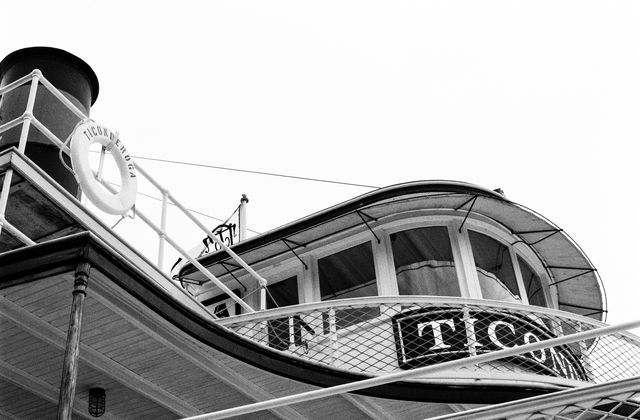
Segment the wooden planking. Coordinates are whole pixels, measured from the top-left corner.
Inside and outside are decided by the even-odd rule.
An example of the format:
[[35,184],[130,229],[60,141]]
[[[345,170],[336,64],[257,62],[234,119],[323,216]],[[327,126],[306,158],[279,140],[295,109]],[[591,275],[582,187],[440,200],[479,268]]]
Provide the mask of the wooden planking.
[[[164,344],[119,317],[115,317],[103,304],[95,303],[87,307],[87,325],[91,325],[91,331],[99,331],[103,334],[96,333],[90,338],[95,339],[90,348],[98,349],[119,364],[157,384],[167,391],[179,396],[189,403],[206,406],[206,412],[244,404],[251,402],[249,397],[222,383],[212,374],[184,358],[184,354],[167,350]],[[299,384],[264,372],[212,351],[210,360],[218,363],[226,359],[238,367],[243,367],[248,377],[265,380],[267,384],[287,395],[300,389]],[[360,418],[364,413],[352,404],[340,397],[334,405],[340,407],[334,412],[348,415],[353,418]],[[305,414],[314,414],[315,407],[311,405],[303,410]],[[146,409],[136,414],[136,418],[145,417]],[[64,323],[68,322],[68,312],[63,315]],[[205,352],[203,361],[206,365],[208,359]],[[326,413],[334,413],[333,408]],[[184,339],[194,342],[183,335]],[[270,418],[270,413],[263,413]],[[202,345],[201,350],[207,347]]]
[[37,396],[26,390],[6,381],[0,380],[0,406],[3,410],[16,418],[32,419],[41,418],[55,418],[56,410],[56,405]]
[[56,287],[61,284],[61,279],[57,278],[44,278],[31,283],[27,286],[21,284],[13,286],[0,290],[1,294],[11,301],[16,302],[27,297],[33,296],[44,290],[48,290],[55,291]]
[[394,416],[399,419],[421,419],[453,413],[454,411],[449,404],[439,403],[421,403],[409,401],[402,401],[370,397],[366,397],[383,408],[388,412],[393,413]]
[[[82,363],[90,362],[92,366],[96,366],[102,375],[108,378],[112,378],[118,380],[118,386],[129,391],[122,393],[124,400],[123,404],[127,405],[127,399],[136,398],[147,403],[137,405],[145,406],[154,413],[154,416],[158,416],[158,410],[178,416],[174,413],[180,413],[184,416],[199,414],[200,412],[189,406],[179,399],[156,386],[144,380],[88,347],[81,344],[81,355]],[[46,342],[62,351],[65,340],[65,333],[18,307],[14,304],[4,299],[0,299],[3,314],[5,314],[30,333],[43,338]],[[60,374],[58,370],[55,376],[55,381],[59,382]]]
[[59,386],[60,370],[62,365],[63,353],[59,348],[54,347],[43,341],[24,332],[20,340],[16,340],[7,344],[7,350],[2,353],[2,360],[10,365],[44,381],[54,386]]
[[[278,419],[280,418],[275,416],[275,415],[268,411],[260,411],[262,412],[247,414],[248,415],[236,416],[232,418],[235,420],[269,420]],[[317,414],[316,413],[316,418],[319,418]]]
[[[170,348],[176,353],[170,358],[175,361],[182,359],[189,361],[193,366],[183,365],[178,375],[168,375],[163,381],[170,380],[176,387],[171,390],[199,408],[206,412],[220,409],[221,404],[231,407],[273,397],[220,362],[217,353],[213,351],[210,356],[206,351],[211,349],[179,330],[144,307],[140,307],[130,296],[111,284],[99,281],[95,287],[98,291],[97,296],[104,305],[108,305],[116,312],[154,339],[155,345]],[[288,407],[276,410],[279,415],[287,419],[301,419],[300,415],[293,409]],[[194,377],[195,372],[199,375],[205,374],[202,379]]]
[[152,343],[146,347],[149,349],[141,353],[135,353],[129,356],[124,365],[129,369],[150,380],[150,376],[144,374],[157,368],[158,365],[166,364],[167,361],[171,360],[171,354],[166,348],[153,345],[157,343]]
[[[176,414],[149,401],[130,389],[115,381],[107,381],[103,380],[98,384],[106,390],[106,406],[109,413],[120,418],[156,418],[178,418]],[[76,396],[84,400],[88,400],[88,388],[98,385],[86,379],[95,374],[87,372],[89,370],[85,365],[80,368],[81,372],[78,377],[78,387]]]
[[300,411],[305,415],[311,417],[316,413],[322,413],[323,418],[331,418],[360,419],[370,419],[366,414],[349,402],[340,396],[336,396],[307,402],[300,404]]
[[109,351],[118,351],[118,348],[133,345],[137,341],[143,340],[146,338],[141,336],[139,331],[133,330],[126,330],[118,333],[118,334],[106,337],[91,346],[94,350],[98,351],[108,357],[110,356]]
[[71,292],[72,283],[63,281],[49,282],[48,280],[46,286],[37,291],[34,286],[39,285],[40,281],[36,281],[29,287],[24,287],[23,293],[14,295],[16,297],[7,296],[8,299],[30,311],[34,310],[29,305],[33,305],[36,307],[42,307],[44,303],[52,302],[54,298],[60,300],[64,294],[69,299]]
[[[197,402],[199,409],[203,403],[207,408],[213,405],[249,403],[251,400],[238,394],[238,392],[229,387],[172,351],[120,319],[116,319],[108,326],[103,341],[92,343],[91,347],[97,350],[136,374],[152,382],[156,383],[169,392],[179,396],[186,402]],[[111,318],[104,306],[97,302],[92,302],[91,308],[102,316]],[[130,328],[130,332],[121,333]]]
[[48,359],[55,351],[56,350],[37,338],[29,335],[25,333],[21,335],[19,339],[4,344],[3,359],[4,360],[22,369],[33,367],[34,363],[34,360],[39,360],[42,358]]
[[99,319],[92,319],[90,316],[83,320],[83,328],[81,338],[83,343],[91,347],[104,341],[106,337],[113,337],[120,334],[122,331],[122,326],[117,323],[121,319],[115,315],[109,315],[111,316],[106,316]]
[[6,210],[6,218],[15,226],[29,237],[37,241],[41,237],[49,237],[56,232],[62,231],[69,226],[77,226],[78,224],[42,193],[31,185],[27,183],[23,183],[18,186],[12,186]]
[[[20,394],[32,395],[55,406],[57,402],[59,392],[58,388],[47,383],[42,380],[3,362],[0,362],[0,376],[7,382],[20,389]],[[91,418],[86,411],[86,402],[76,398],[74,405],[74,409],[75,413],[85,419]],[[48,413],[43,413],[43,415],[33,416],[29,418],[49,418]],[[104,420],[112,420],[113,416],[107,415]]]
[[[163,320],[160,324],[155,324],[152,330],[143,329],[150,341],[141,341],[122,349],[121,353],[109,354],[113,359],[134,372],[159,385],[165,389],[206,412],[223,407],[230,407],[255,401],[243,392],[221,380],[219,374],[214,374],[212,370],[203,367],[208,366],[214,367],[216,363],[208,363],[206,354],[202,353],[195,359],[186,358],[182,349],[194,345],[195,341],[191,338],[181,333],[177,348],[170,345],[171,351],[158,351],[153,353],[148,361],[144,361],[150,350],[158,347],[166,349],[169,343],[164,340],[158,341],[157,332],[164,330],[159,326],[167,323]],[[101,302],[105,305],[113,305],[111,301],[106,301],[100,292]],[[138,328],[143,327],[137,320],[127,317]],[[117,309],[120,314],[127,316],[121,311],[122,306],[118,304]],[[140,352],[136,346],[141,346],[144,351]],[[139,317],[139,307],[134,314]],[[247,382],[247,388],[251,388],[251,384]],[[298,418],[294,415],[287,418]],[[110,288],[108,292],[114,290]]]

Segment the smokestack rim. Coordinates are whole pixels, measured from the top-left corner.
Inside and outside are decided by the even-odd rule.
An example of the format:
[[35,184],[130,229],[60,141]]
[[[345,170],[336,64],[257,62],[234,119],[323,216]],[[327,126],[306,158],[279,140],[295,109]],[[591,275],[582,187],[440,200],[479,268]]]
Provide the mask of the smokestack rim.
[[64,50],[52,47],[35,46],[37,47],[29,47],[17,50],[7,55],[0,63],[0,80],[2,80],[7,71],[17,64],[30,58],[60,60],[72,65],[87,77],[91,92],[91,105],[95,104],[99,91],[99,84],[97,76],[93,70],[86,62],[75,55]]

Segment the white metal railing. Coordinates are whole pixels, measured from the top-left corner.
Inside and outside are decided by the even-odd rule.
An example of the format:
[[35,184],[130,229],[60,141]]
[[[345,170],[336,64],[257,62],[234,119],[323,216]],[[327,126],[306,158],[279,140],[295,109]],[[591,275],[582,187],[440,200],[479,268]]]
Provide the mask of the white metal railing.
[[[591,330],[606,325],[589,318],[552,309],[505,302],[489,301],[449,297],[385,296],[310,303],[221,319],[219,323],[244,337],[271,349],[308,362],[346,371],[376,375],[459,358],[465,358],[529,342]],[[577,382],[601,383],[640,374],[640,338],[628,333],[601,337],[596,341],[580,341],[574,346],[533,355],[528,359],[502,361],[484,366],[476,366],[472,376],[514,378],[556,383]],[[468,373],[456,372],[460,378],[468,377]],[[415,328],[420,325],[423,329],[416,334]]]
[[491,405],[462,412],[430,418],[432,420],[495,420],[499,419],[520,420],[557,418],[568,419],[638,419],[640,412],[640,376],[633,378],[561,391],[554,393],[496,405]]
[[495,361],[520,355],[533,353],[560,346],[564,346],[583,341],[596,341],[599,337],[618,334],[628,329],[639,327],[640,321],[634,321],[614,326],[608,326],[596,328],[592,330],[549,339],[529,344],[521,345],[497,351],[462,359],[454,360],[405,371],[390,373],[362,380],[273,399],[227,409],[211,413],[190,417],[184,420],[199,420],[220,419],[248,414],[268,409],[272,409],[347,393],[401,381],[405,381],[427,376],[432,376],[437,373]]
[[[203,224],[166,189],[159,184],[154,178],[137,163],[135,163],[136,170],[152,185],[158,190],[162,197],[160,221],[159,226],[148,217],[139,209],[135,208],[135,216],[141,220],[156,233],[158,240],[158,267],[162,270],[165,242],[172,246],[181,256],[190,262],[209,280],[250,313],[255,310],[234,293],[168,235],[167,230],[167,209],[170,204],[179,209],[192,223],[225,251],[258,282],[261,288],[261,299],[260,306],[264,309],[266,280],[256,272]],[[25,111],[22,115],[0,126],[0,133],[10,130],[22,124],[18,147],[20,154],[25,152],[29,131],[32,125],[63,152],[69,155],[69,147],[34,116],[34,107],[37,97],[37,93],[40,83],[80,120],[88,120],[87,116],[70,101],[45,78],[38,69],[5,86],[0,89],[0,100],[8,93],[21,86],[30,83],[29,93]],[[4,228],[13,236],[26,245],[34,245],[34,241],[6,220],[5,216],[13,172],[9,166],[5,172],[0,195],[0,234]],[[103,147],[98,172],[95,177],[111,192],[115,192],[115,188],[102,179],[101,173],[103,165],[105,151]]]

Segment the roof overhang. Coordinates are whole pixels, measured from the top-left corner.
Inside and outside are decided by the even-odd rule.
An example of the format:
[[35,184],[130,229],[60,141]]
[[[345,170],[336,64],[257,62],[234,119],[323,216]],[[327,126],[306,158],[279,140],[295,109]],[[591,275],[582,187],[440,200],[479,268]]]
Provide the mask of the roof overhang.
[[[252,266],[284,254],[301,250],[313,243],[363,225],[363,215],[372,227],[397,214],[420,210],[430,210],[456,212],[463,216],[469,213],[487,218],[505,228],[536,253],[548,272],[552,286],[557,287],[559,309],[604,321],[606,317],[606,298],[602,284],[595,268],[586,255],[567,233],[546,218],[527,208],[509,200],[497,192],[467,183],[451,181],[420,181],[390,186],[373,191],[236,244],[231,249]],[[202,256],[199,261],[215,275],[220,276],[227,274],[234,265],[225,251],[220,251]],[[180,271],[179,276],[203,281],[192,265],[187,264]]]

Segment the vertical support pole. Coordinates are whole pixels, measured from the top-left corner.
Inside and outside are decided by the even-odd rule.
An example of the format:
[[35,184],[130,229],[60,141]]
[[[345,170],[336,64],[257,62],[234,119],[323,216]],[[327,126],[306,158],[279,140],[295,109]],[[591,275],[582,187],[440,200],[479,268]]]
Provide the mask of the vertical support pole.
[[12,180],[13,172],[13,168],[9,167],[5,172],[2,187],[0,191],[0,232],[1,234],[4,223],[4,220],[6,208]]
[[294,316],[289,316],[288,319],[288,331],[289,343],[288,347],[289,351],[294,352],[295,350],[295,333]]
[[23,115],[24,120],[22,128],[19,142],[18,149],[21,153],[25,153],[27,139],[31,123],[31,119],[33,118],[33,112],[39,79],[39,71],[34,71],[29,92],[25,113]]
[[475,330],[475,323],[477,319],[471,317],[469,308],[465,305],[462,309],[466,335],[467,342],[467,346],[469,353],[471,357],[477,356],[476,347],[482,347],[477,338]]
[[158,268],[162,269],[164,254],[165,243],[166,227],[167,210],[168,198],[168,193],[165,191],[163,191],[162,196],[161,220],[160,229],[161,231],[158,235],[159,239],[158,258]]
[[73,400],[74,399],[77,376],[79,356],[79,346],[84,302],[90,269],[90,264],[87,262],[80,262],[76,268],[72,303],[63,364],[57,415],[57,420],[70,420],[72,416]]
[[249,201],[244,193],[240,201],[239,214],[239,241],[245,240],[247,235],[246,212],[246,206]]
[[267,293],[266,285],[260,285],[259,302],[259,310],[262,311],[266,310],[267,306],[267,300],[266,291]]
[[[580,349],[581,357],[580,361],[584,369],[589,380],[592,381],[594,377],[593,374],[594,369],[591,363],[591,359],[589,350],[589,346],[587,344],[587,340],[580,340],[578,343]],[[576,328],[576,333],[580,333],[584,331],[582,322],[578,322]]]
[[336,313],[334,308],[330,308],[328,312],[328,317],[330,340],[332,350],[333,362],[333,366],[336,367],[338,366],[339,356],[339,346],[337,332],[336,317]]

